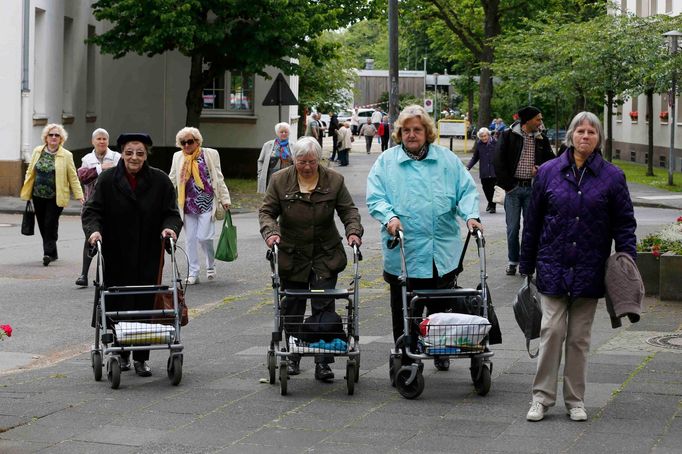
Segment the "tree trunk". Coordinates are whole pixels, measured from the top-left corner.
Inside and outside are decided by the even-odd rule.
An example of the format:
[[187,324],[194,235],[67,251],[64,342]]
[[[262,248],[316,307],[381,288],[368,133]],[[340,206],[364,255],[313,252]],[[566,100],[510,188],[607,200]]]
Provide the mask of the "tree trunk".
[[490,68],[486,66],[482,66],[480,74],[479,91],[479,105],[477,123],[477,128],[485,127],[490,124],[492,118],[491,113],[491,102],[493,95],[493,89],[492,72]]
[[[647,127],[648,132],[647,165],[647,176],[654,176],[653,168],[654,148],[654,130],[653,121],[649,120]],[[653,89],[647,89],[645,92],[646,96],[647,110],[649,113],[653,112]]]
[[307,127],[308,109],[307,107],[299,103],[298,110],[299,120],[297,124],[297,137],[301,137],[304,136]]
[[607,104],[606,102],[607,110],[606,116],[607,128],[607,134],[605,152],[605,156],[604,156],[607,161],[612,161],[612,142],[613,136],[612,125],[613,121],[612,113],[614,98],[615,96],[613,91],[607,91]]
[[560,127],[559,116],[559,96],[556,96],[555,99],[555,152],[558,152],[560,146],[559,131]]
[[203,89],[204,87],[202,75],[203,65],[203,58],[199,55],[193,55],[191,58],[190,78],[189,88],[187,92],[185,104],[187,109],[186,116],[186,126],[190,126],[199,128],[200,124],[200,118],[203,107]]

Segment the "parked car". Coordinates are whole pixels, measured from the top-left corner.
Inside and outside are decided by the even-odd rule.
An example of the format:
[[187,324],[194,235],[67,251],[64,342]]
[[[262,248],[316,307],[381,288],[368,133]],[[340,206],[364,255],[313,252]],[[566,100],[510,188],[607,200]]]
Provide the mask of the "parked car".
[[[553,128],[549,128],[548,130],[547,128],[546,134],[550,142],[550,143],[554,143],[557,135],[557,130]],[[559,129],[558,132],[558,136],[559,142],[564,142],[566,138],[566,130],[564,129]]]

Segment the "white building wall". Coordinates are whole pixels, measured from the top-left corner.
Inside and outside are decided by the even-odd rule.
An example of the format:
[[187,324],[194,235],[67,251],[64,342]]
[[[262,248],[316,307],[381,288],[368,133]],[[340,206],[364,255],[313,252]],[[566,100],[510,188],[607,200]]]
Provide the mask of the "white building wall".
[[20,159],[21,98],[22,49],[22,1],[12,1],[4,3],[0,17],[0,28],[3,32],[2,45],[0,45],[0,60],[2,64],[0,68],[0,98],[4,107],[0,111],[0,137],[3,137],[3,144],[0,148],[0,161],[15,161]]
[[[642,145],[648,144],[648,123],[646,119],[646,96],[642,94],[636,97],[635,108],[633,108],[633,100],[629,99],[622,105],[622,117],[614,117],[613,132],[613,139],[616,144],[615,153],[619,142],[623,144]],[[672,11],[666,11],[666,0],[658,0],[654,2],[647,0],[619,0],[621,6],[625,4],[629,13],[634,14],[639,11],[642,16],[665,14],[675,16],[682,13],[682,0],[675,0],[671,1]],[[660,94],[654,94],[653,99],[654,147],[668,148],[670,143],[670,124],[659,119],[659,112],[669,110],[668,104],[662,102]],[[679,113],[680,97],[676,101],[676,130],[677,144],[676,148],[680,148],[682,137],[678,134],[682,133],[682,117]],[[627,146],[620,149],[622,159],[630,160],[630,150]],[[633,110],[637,110],[639,114],[638,120],[634,121],[630,118],[630,114]],[[676,170],[679,170],[679,164],[676,163]],[[656,159],[653,166],[658,166]],[[663,35],[660,43],[664,42]],[[655,12],[652,6],[656,6]]]

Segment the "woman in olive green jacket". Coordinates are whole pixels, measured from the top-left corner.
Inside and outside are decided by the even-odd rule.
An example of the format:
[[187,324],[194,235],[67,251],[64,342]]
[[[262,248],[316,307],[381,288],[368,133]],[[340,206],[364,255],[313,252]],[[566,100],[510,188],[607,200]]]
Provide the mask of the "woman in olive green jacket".
[[[340,173],[318,165],[321,159],[321,149],[318,142],[312,137],[302,137],[293,147],[294,165],[273,174],[259,212],[260,231],[268,247],[279,243],[279,271],[283,289],[335,289],[338,274],[345,269],[347,262],[346,253],[334,220],[335,210],[345,227],[345,236],[349,245],[360,245],[363,232],[360,216]],[[303,320],[306,304],[306,299],[287,299],[284,313],[286,317],[285,330],[289,334],[295,334]],[[315,378],[325,381],[333,380],[333,373],[327,364],[334,361],[332,356],[317,356]],[[334,311],[334,300],[312,299],[311,306],[313,314],[324,311]],[[298,358],[294,357],[290,360],[289,374],[299,374]]]
[[48,124],[43,130],[41,136],[44,144],[35,148],[28,166],[23,186],[20,195],[22,200],[33,200],[37,223],[43,240],[43,266],[47,265],[58,258],[57,246],[59,219],[63,209],[68,203],[70,199],[70,193],[83,204],[84,197],[71,152],[62,147],[68,136],[62,125],[58,124]]

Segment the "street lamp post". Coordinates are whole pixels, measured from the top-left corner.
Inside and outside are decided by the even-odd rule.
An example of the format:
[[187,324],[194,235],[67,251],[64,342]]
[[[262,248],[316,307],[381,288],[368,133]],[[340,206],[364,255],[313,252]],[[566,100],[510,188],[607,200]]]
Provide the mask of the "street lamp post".
[[438,79],[439,75],[438,73],[434,73],[434,119],[437,123],[438,119],[438,112],[439,114],[438,105]]
[[[671,90],[669,98],[670,114],[669,113],[670,123],[670,144],[668,160],[668,185],[673,186],[674,156],[674,149],[676,122],[676,71],[673,66],[671,81]],[[669,49],[673,59],[674,60],[678,50],[678,38],[682,36],[682,32],[675,30],[663,34],[670,44]]]
[[423,94],[424,100],[423,104],[424,106],[426,105],[426,101],[427,93],[426,89],[427,83],[426,85],[427,69],[427,56],[423,57],[424,63],[424,87]]

